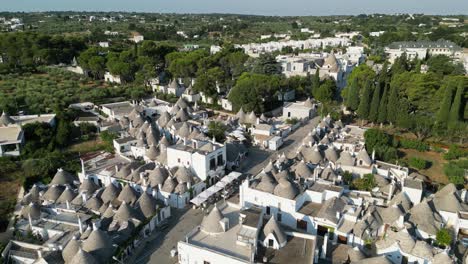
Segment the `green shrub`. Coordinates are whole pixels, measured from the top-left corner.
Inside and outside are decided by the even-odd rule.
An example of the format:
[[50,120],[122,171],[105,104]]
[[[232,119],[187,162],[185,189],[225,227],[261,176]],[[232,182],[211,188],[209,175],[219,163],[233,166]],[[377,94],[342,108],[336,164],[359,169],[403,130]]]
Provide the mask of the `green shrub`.
[[412,157],[409,161],[409,165],[414,168],[420,170],[428,168],[430,163],[429,161],[420,158],[414,157]]
[[363,191],[370,191],[376,186],[375,179],[373,174],[366,174],[361,178],[359,178],[352,181],[351,188]]
[[461,157],[463,157],[467,155],[467,152],[461,149],[456,145],[452,145],[449,147],[449,151],[443,155],[444,159],[448,160],[452,160],[457,159]]
[[465,161],[455,162],[448,162],[450,163],[444,165],[444,172],[447,176],[450,182],[456,185],[460,185],[464,184],[465,178],[464,180],[465,171],[468,161],[464,160]]
[[414,149],[422,152],[427,151],[430,149],[429,145],[418,140],[405,139],[401,139],[400,142],[400,147],[408,149]]

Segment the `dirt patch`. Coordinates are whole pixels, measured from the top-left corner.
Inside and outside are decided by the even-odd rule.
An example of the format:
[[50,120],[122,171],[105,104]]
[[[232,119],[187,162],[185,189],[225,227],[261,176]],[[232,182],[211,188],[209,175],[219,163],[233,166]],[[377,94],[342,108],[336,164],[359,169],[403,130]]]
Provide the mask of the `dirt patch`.
[[428,177],[434,182],[446,184],[449,182],[447,176],[444,174],[443,167],[447,162],[447,161],[443,159],[442,154],[434,151],[419,152],[419,151],[411,149],[399,149],[403,154],[402,158],[408,160],[414,157],[426,160],[431,162],[431,166],[427,169],[419,170],[419,174],[420,173]]
[[15,207],[16,201],[21,184],[21,180],[17,179],[4,179],[0,181],[0,232],[4,232],[8,226],[9,218]]
[[74,144],[70,146],[68,150],[72,152],[77,152],[82,154],[96,151],[101,150],[105,147],[104,144],[100,138],[96,138],[98,139],[94,139]]

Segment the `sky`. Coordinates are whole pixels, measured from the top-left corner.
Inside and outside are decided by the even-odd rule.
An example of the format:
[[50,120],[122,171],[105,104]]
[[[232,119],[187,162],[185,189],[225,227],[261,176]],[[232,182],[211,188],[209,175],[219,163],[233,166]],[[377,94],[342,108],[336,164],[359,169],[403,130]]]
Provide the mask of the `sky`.
[[0,11],[112,11],[145,12],[178,13],[225,13],[290,16],[348,15],[379,13],[418,13],[447,15],[448,14],[468,15],[468,0],[0,0]]

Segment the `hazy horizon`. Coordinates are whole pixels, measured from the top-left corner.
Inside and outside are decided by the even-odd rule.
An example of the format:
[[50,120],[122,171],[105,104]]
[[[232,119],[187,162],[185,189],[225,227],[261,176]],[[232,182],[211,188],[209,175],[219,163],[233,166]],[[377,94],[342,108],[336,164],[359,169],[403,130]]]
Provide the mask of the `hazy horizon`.
[[372,0],[330,0],[324,3],[316,0],[295,0],[283,1],[261,0],[233,0],[172,0],[167,1],[157,0],[135,0],[131,1],[121,0],[107,0],[99,1],[83,0],[75,2],[70,2],[62,0],[43,0],[39,1],[29,0],[0,0],[0,11],[23,12],[62,11],[84,11],[95,12],[99,11],[108,12],[136,12],[159,13],[182,13],[207,14],[211,13],[280,16],[314,16],[371,14],[378,13],[385,14],[408,13],[421,13],[433,15],[468,15],[468,0],[396,0],[383,2]]

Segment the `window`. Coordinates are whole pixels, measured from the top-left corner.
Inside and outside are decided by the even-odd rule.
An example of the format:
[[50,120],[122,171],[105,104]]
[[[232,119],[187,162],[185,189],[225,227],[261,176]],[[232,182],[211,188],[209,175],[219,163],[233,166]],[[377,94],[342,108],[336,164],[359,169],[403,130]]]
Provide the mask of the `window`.
[[282,221],[282,214],[281,213],[277,213],[277,221],[280,222]]
[[203,261],[203,264],[209,264],[211,263],[207,261]]
[[210,161],[210,170],[214,170],[216,167],[216,163],[215,158],[212,158]]
[[178,163],[182,162],[181,161],[179,157],[178,159]]
[[307,222],[303,220],[299,219],[297,219],[297,227],[298,229],[307,230]]
[[274,246],[274,242],[273,239],[269,239],[268,244],[269,247],[273,247]]
[[288,112],[288,117],[291,117],[291,112]]
[[270,215],[270,208],[268,205],[266,208],[266,214],[269,215]]
[[223,159],[223,155],[222,154],[218,155],[217,160],[217,162],[218,166],[222,166],[224,163]]

